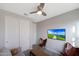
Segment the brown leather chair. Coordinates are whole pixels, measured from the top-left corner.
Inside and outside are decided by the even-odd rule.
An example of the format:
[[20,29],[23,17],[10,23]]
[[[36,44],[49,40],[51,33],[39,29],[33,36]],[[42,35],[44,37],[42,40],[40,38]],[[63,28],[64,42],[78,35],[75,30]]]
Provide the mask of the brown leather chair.
[[46,46],[47,39],[44,39],[40,38],[40,40],[38,44],[34,44],[32,47],[32,48],[41,47],[42,48]]
[[44,39],[40,38],[41,42],[39,44],[40,47],[45,47],[47,40],[48,39]]
[[64,47],[64,56],[77,56],[77,53],[76,48],[74,48],[71,44],[67,42]]

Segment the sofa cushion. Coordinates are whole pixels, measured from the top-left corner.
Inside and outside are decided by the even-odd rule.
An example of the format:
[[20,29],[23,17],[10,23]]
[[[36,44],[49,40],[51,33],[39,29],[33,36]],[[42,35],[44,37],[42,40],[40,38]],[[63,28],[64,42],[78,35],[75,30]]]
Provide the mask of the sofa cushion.
[[25,56],[23,52],[21,51],[22,52],[18,52],[15,56]]
[[11,49],[11,52],[13,56],[14,56],[20,52],[21,52],[21,48],[15,48]]

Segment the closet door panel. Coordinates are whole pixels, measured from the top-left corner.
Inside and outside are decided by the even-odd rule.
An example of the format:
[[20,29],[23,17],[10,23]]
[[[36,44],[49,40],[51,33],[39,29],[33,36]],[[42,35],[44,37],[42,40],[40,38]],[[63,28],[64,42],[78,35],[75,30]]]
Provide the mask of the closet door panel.
[[5,22],[5,45],[6,47],[11,49],[12,48],[13,48],[19,47],[19,22],[16,18],[12,17],[6,17]]
[[29,29],[29,21],[27,20],[21,20],[20,23],[20,46],[22,49],[22,51],[29,49],[30,44],[29,33],[30,35],[29,31],[30,27]]

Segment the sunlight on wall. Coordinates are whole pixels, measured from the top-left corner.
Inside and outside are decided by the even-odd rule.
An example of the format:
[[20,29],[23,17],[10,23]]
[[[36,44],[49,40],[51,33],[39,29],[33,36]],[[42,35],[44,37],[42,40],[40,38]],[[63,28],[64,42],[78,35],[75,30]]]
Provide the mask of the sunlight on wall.
[[76,44],[75,42],[76,40],[75,34],[76,32],[76,27],[74,26],[72,26],[72,44],[75,48]]
[[75,34],[76,30],[75,26],[73,26],[72,29],[72,33]]
[[75,48],[76,45],[75,40],[76,42],[76,38],[74,36],[72,39],[72,44]]

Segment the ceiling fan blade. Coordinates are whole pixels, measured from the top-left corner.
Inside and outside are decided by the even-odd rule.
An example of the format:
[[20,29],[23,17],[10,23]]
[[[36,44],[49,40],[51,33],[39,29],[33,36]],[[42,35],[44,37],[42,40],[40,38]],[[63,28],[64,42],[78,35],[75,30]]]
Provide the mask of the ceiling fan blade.
[[34,12],[30,12],[30,14],[37,13],[37,11],[32,11]]
[[48,15],[44,12],[42,12],[43,17],[44,16],[46,16]]
[[40,6],[43,10],[45,3],[40,3],[39,7]]

